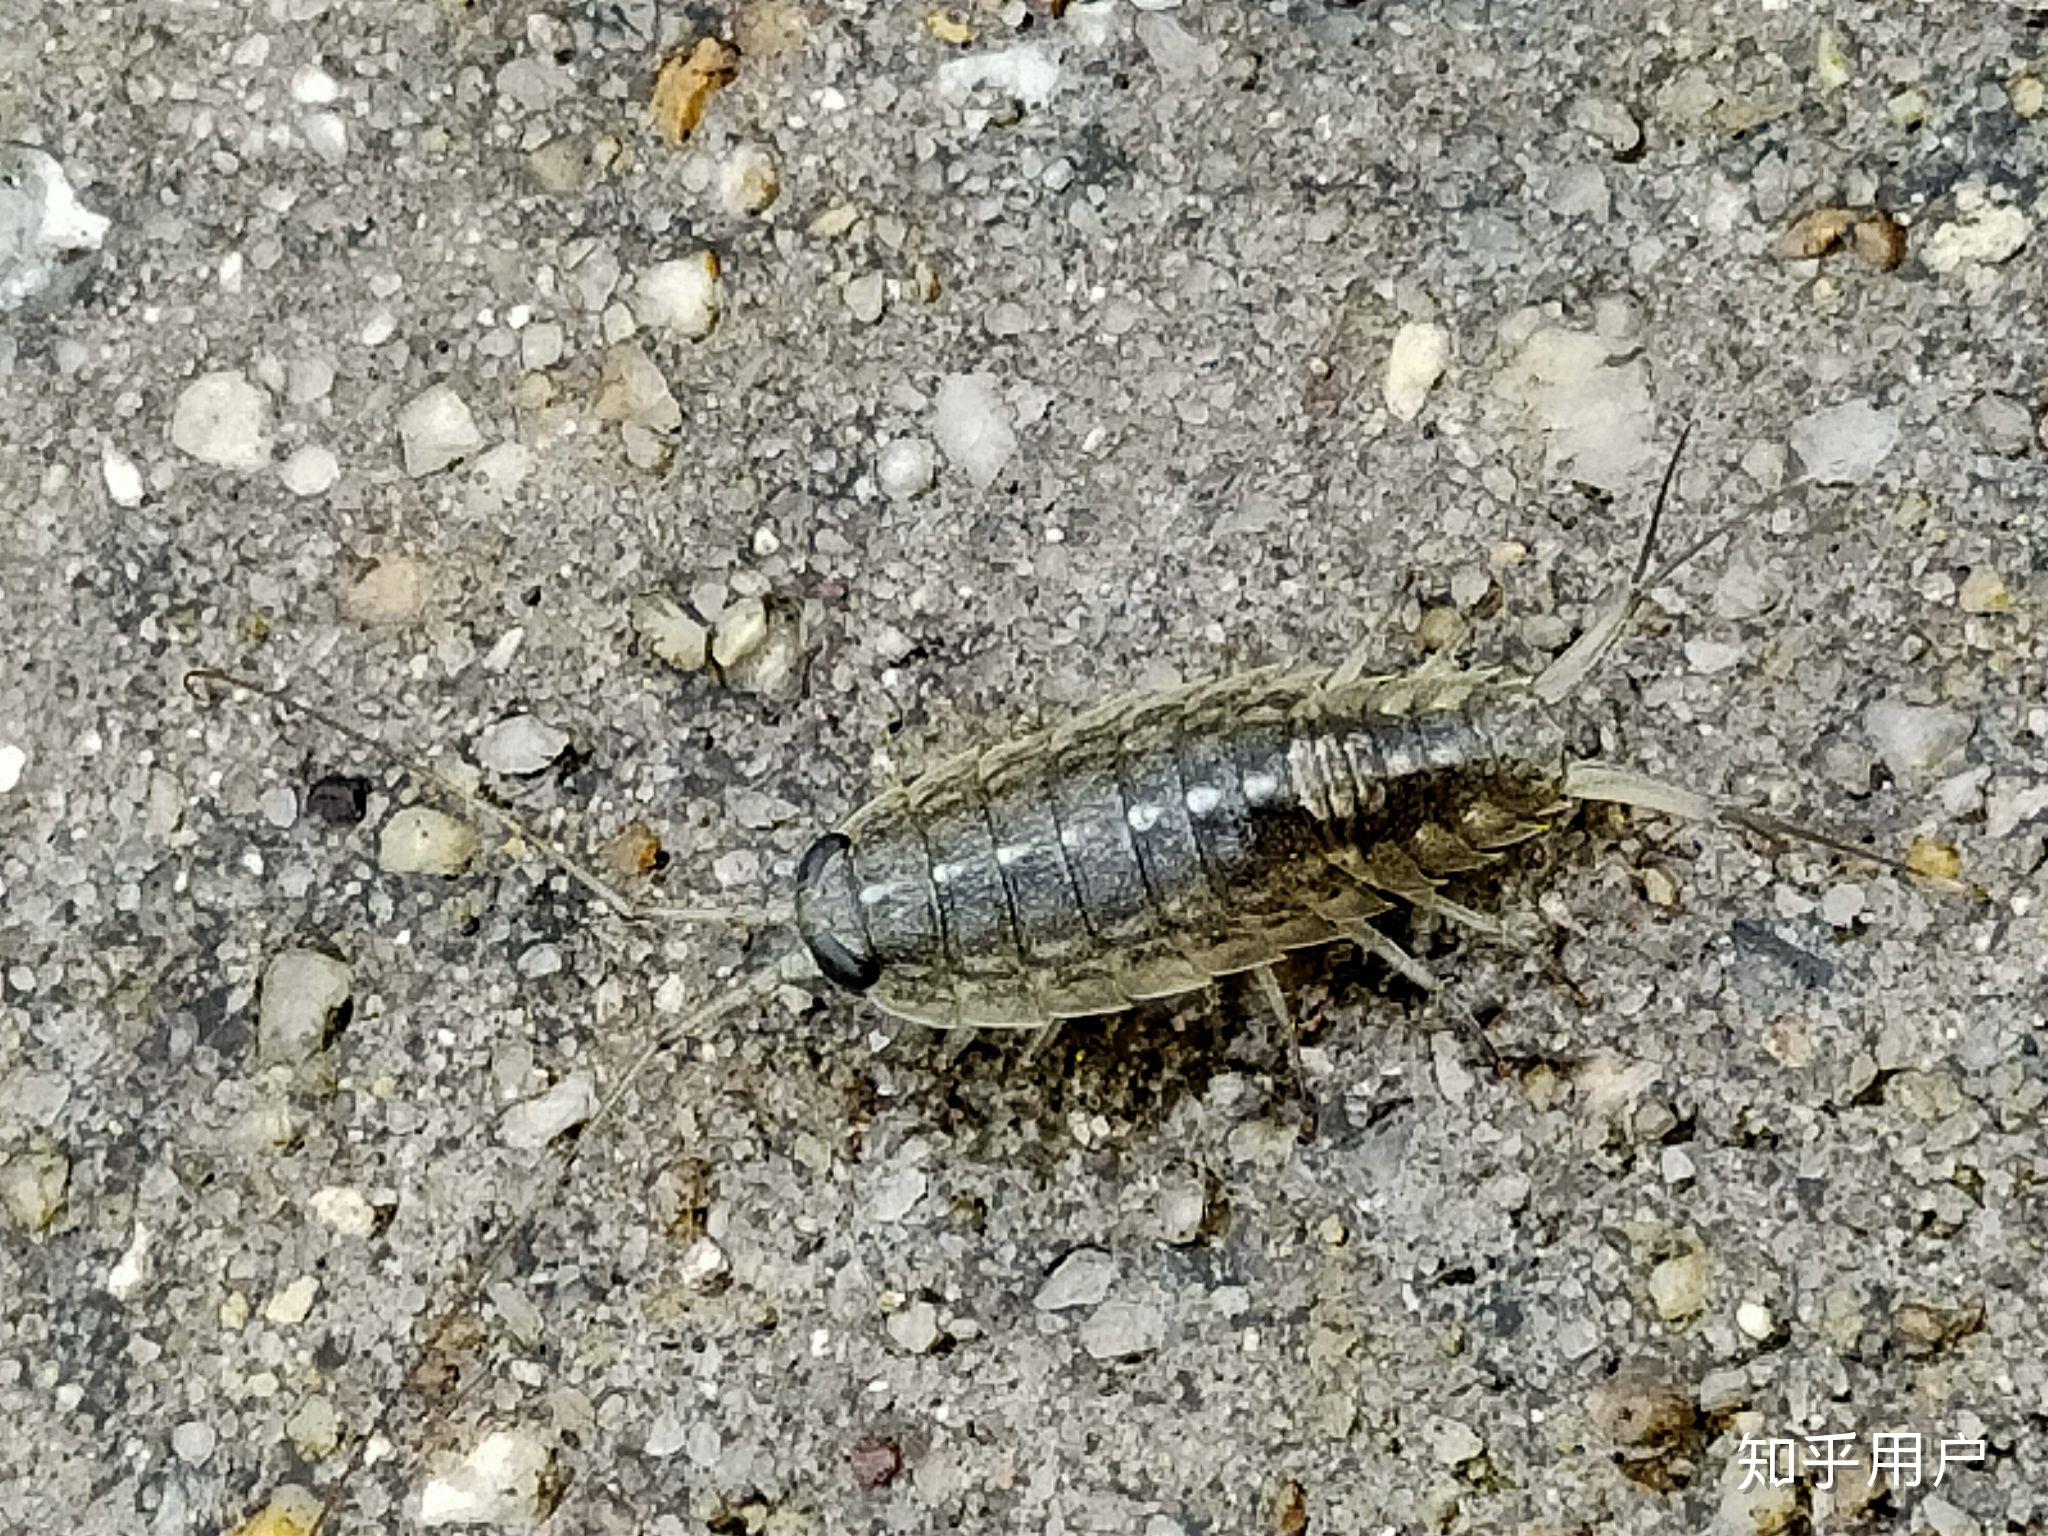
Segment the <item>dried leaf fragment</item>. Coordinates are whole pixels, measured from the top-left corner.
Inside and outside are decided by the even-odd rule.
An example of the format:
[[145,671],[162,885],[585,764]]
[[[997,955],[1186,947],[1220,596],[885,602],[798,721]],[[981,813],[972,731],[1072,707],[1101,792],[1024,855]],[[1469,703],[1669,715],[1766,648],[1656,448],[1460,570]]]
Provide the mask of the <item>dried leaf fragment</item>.
[[655,81],[651,107],[656,126],[674,144],[681,145],[700,124],[712,95],[732,82],[737,73],[739,50],[718,38],[702,37],[686,50],[679,48],[664,61]]
[[1962,865],[1960,853],[1955,847],[1924,837],[1915,839],[1909,847],[1905,861],[1909,870],[1926,878],[1949,882],[1958,880]]
[[964,47],[973,43],[975,34],[971,26],[951,11],[939,10],[931,13],[927,18],[926,25],[932,36],[939,42],[952,46]]

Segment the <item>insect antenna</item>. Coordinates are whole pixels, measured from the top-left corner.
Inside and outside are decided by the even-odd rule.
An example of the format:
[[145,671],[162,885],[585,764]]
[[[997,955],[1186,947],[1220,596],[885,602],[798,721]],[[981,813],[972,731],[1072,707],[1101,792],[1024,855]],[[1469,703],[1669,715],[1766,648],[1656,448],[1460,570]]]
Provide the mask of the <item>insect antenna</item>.
[[215,703],[210,686],[236,691],[271,701],[288,714],[306,718],[395,766],[453,800],[513,838],[531,846],[626,921],[740,925],[783,924],[792,916],[780,907],[676,905],[639,903],[616,889],[564,847],[534,831],[511,812],[472,791],[422,757],[388,745],[283,687],[213,667],[189,669],[182,679],[187,692],[205,706]]
[[1651,565],[1662,521],[1692,427],[1689,421],[1681,431],[1663,473],[1633,570],[1628,582],[1604,603],[1601,610],[1574,642],[1528,685],[1541,701],[1555,705],[1576,692],[1623,636],[1649,590],[1732,528],[1732,522],[1719,526],[1653,575]]
[[[578,1150],[619,1110],[649,1065],[724,1016],[766,999],[780,982],[779,971],[766,964],[733,980],[719,997],[657,1033],[629,1063],[573,1137],[553,1153],[554,1163],[534,1194],[496,1237],[468,1262],[448,1298],[425,1331],[402,1380],[415,1383],[451,1333],[473,1311],[503,1259],[529,1235],[543,1209],[554,1203],[572,1171]],[[560,845],[535,833],[519,818],[468,789],[423,758],[389,746],[282,687],[211,667],[191,669],[183,678],[185,689],[203,704],[213,704],[212,686],[268,699],[289,714],[306,718],[396,766],[538,851],[622,918],[636,922],[664,920],[712,924],[788,923],[792,914],[779,908],[666,906],[639,904],[617,891]],[[341,1505],[373,1442],[384,1436],[406,1395],[403,1389],[381,1406],[366,1428],[353,1436],[341,1471],[320,1502],[306,1536],[317,1536]],[[442,1423],[467,1392],[472,1379],[436,1410],[435,1421]]]

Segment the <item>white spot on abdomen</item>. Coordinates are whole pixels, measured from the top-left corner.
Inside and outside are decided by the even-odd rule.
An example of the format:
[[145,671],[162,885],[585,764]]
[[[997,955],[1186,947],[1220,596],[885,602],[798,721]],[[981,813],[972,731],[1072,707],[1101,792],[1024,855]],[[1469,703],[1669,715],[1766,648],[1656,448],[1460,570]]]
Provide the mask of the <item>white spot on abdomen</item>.
[[1221,801],[1221,795],[1217,789],[1208,785],[1197,785],[1186,792],[1185,800],[1189,812],[1196,816],[1205,816],[1213,812]]
[[1151,830],[1159,821],[1161,814],[1160,808],[1155,805],[1141,803],[1130,807],[1127,813],[1127,823],[1134,831],[1143,832]]

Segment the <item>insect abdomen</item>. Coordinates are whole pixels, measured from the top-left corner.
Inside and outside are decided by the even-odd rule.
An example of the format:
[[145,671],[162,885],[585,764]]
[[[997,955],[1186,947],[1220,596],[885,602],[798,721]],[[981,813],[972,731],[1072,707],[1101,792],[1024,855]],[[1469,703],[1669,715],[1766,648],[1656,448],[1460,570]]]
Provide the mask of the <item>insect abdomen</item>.
[[1334,699],[1320,692],[1320,674],[1262,672],[1110,704],[1073,722],[946,765],[873,801],[845,825],[847,896],[837,917],[820,917],[874,965],[873,1001],[900,1016],[942,1025],[1032,1025],[1198,988],[1215,976],[1272,962],[1286,950],[1335,938],[1350,911],[1371,907],[1328,857],[1370,833],[1394,789],[1474,767],[1490,753],[1488,734],[1467,710],[1449,710],[1403,718],[1376,714],[1370,687]]

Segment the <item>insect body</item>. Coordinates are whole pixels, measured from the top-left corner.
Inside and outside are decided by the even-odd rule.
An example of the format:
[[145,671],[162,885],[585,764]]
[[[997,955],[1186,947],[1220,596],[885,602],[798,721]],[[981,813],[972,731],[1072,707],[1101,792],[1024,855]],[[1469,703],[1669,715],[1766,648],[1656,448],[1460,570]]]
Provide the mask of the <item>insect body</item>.
[[1492,926],[1439,894],[1442,878],[1485,866],[1503,849],[1536,834],[1564,801],[1573,722],[1518,681],[1499,684],[1469,672],[1346,680],[1322,669],[1275,668],[1110,702],[1065,725],[957,759],[873,800],[808,852],[798,872],[797,926],[825,975],[899,1017],[941,1026],[1028,1026],[1109,1012],[1205,986],[1215,977],[1269,966],[1288,951],[1350,938],[1383,953],[1391,943],[1365,926],[1400,901]]

